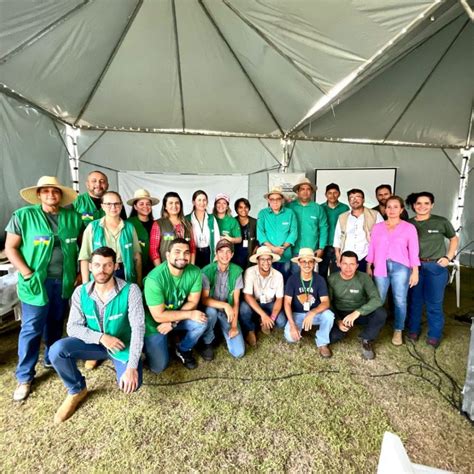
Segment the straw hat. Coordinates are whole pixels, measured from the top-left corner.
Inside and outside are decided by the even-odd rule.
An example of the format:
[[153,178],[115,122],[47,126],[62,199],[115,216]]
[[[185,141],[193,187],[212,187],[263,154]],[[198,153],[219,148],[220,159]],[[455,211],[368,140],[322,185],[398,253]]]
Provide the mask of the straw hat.
[[292,188],[293,192],[297,193],[300,186],[305,184],[310,186],[312,190],[312,192],[315,192],[316,188],[315,187],[308,178],[305,177]]
[[272,188],[268,193],[264,194],[264,198],[267,199],[268,199],[269,196],[273,194],[278,194],[284,199],[285,199],[285,195],[284,195],[281,187],[277,186],[276,186]]
[[39,188],[49,187],[53,187],[58,189],[62,191],[62,196],[61,200],[59,204],[62,206],[66,206],[72,203],[76,199],[78,195],[74,189],[61,185],[57,178],[52,176],[43,176],[39,178],[36,186],[33,186],[26,188],[20,190],[20,194],[22,198],[26,201],[31,204],[40,204],[41,202],[37,194]]
[[149,191],[145,189],[139,189],[134,193],[134,197],[128,200],[127,203],[130,206],[134,206],[135,202],[141,199],[147,199],[151,201],[151,205],[153,206],[159,203],[160,201],[159,199],[151,196]]
[[291,261],[295,263],[298,263],[300,259],[305,258],[311,258],[317,263],[321,262],[322,260],[323,259],[317,257],[314,255],[314,251],[310,248],[301,248],[297,257],[292,258]]
[[277,254],[271,252],[270,248],[266,246],[262,246],[258,248],[256,253],[251,256],[250,255],[249,261],[252,263],[257,263],[258,258],[262,256],[271,256],[273,261],[274,262],[275,262],[279,261],[281,257]]

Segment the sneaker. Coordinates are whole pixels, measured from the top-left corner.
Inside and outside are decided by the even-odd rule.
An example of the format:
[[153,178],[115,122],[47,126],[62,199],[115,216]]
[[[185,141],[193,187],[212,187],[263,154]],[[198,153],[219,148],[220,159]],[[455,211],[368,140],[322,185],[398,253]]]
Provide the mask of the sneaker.
[[414,333],[409,333],[408,336],[409,339],[414,342],[417,342],[419,338],[419,335],[420,334],[412,332]]
[[194,369],[198,366],[197,365],[196,361],[193,355],[191,350],[189,351],[181,351],[177,346],[176,348],[176,355],[178,358],[183,364],[187,369]]
[[394,330],[392,340],[392,344],[396,346],[400,346],[403,344],[402,331],[400,330]]
[[23,401],[29,396],[31,389],[31,382],[27,382],[25,383],[18,383],[17,387],[14,392],[13,395],[13,400],[16,401]]
[[327,345],[323,345],[318,348],[320,356],[325,359],[333,357],[332,356],[332,352],[329,346]]
[[271,333],[271,329],[261,326],[261,332],[266,335],[270,335]]
[[440,344],[440,339],[435,338],[431,338],[429,336],[426,340],[426,343],[431,346],[437,349]]
[[76,410],[79,404],[86,398],[87,394],[87,389],[85,388],[77,394],[72,395],[68,395],[62,404],[57,411],[54,417],[54,423],[58,424],[63,422],[72,416]]
[[199,351],[200,354],[202,358],[206,361],[212,361],[214,358],[214,352],[213,345],[211,344],[203,344]]
[[43,366],[45,369],[49,369],[53,368],[53,366],[51,362],[49,361],[44,360],[43,365]]
[[246,342],[252,347],[256,347],[257,343],[257,341],[255,331],[249,331],[245,337]]
[[365,360],[372,360],[375,358],[375,354],[371,342],[367,340],[362,340],[362,355]]

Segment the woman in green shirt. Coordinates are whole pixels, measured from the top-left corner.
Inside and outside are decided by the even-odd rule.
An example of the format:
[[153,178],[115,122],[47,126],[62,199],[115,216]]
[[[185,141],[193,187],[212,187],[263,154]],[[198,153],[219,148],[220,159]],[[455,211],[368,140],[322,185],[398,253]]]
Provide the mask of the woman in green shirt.
[[145,277],[153,267],[153,263],[149,259],[150,235],[154,220],[152,209],[153,206],[157,205],[160,201],[159,199],[151,196],[148,190],[144,189],[140,189],[134,192],[134,197],[128,200],[127,204],[132,207],[128,220],[128,221],[132,223],[136,231],[142,252],[142,269],[143,277]]
[[231,214],[230,207],[229,209],[230,200],[229,196],[223,193],[216,194],[213,213],[217,221],[221,238],[224,238],[234,244],[240,244],[242,241],[242,237],[240,227],[238,221]]

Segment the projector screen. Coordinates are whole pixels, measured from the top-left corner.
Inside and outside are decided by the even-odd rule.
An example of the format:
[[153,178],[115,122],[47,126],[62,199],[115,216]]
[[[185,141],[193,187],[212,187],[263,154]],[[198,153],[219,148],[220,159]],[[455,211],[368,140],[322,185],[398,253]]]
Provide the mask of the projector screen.
[[375,188],[381,184],[390,184],[395,195],[396,193],[396,180],[397,168],[339,168],[337,169],[315,169],[315,183],[317,187],[317,191],[315,197],[316,202],[321,203],[326,202],[325,193],[326,186],[331,183],[335,183],[339,185],[341,192],[340,202],[347,203],[347,191],[353,188],[358,188],[363,190],[365,194],[365,206],[371,208],[377,205],[378,203],[375,197]]

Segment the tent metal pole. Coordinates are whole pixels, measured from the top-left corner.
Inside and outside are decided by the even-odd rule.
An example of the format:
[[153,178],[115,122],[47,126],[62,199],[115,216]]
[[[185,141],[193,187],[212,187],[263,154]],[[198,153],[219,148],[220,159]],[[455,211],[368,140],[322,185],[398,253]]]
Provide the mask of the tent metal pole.
[[181,61],[180,52],[178,30],[175,0],[171,0],[174,34],[175,38],[176,56],[178,77],[178,81],[179,87],[181,108],[182,120],[182,126],[183,132],[186,128],[185,113],[184,102],[183,83],[182,78]]
[[67,139],[70,168],[72,181],[74,190],[79,194],[79,167],[80,159],[79,161],[78,138],[80,135],[80,130],[74,127],[66,126]]
[[290,164],[291,159],[291,155],[294,147],[294,143],[293,140],[289,139],[281,139],[281,142],[283,154],[283,158],[279,171],[282,173],[286,173],[288,172],[288,168]]

